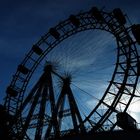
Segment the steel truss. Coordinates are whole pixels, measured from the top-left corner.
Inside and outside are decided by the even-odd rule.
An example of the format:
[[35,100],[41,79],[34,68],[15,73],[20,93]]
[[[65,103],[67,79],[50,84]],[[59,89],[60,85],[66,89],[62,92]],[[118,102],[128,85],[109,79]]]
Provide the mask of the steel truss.
[[[87,12],[81,13],[75,16],[73,15],[65,21],[61,22],[56,26],[50,29],[48,33],[41,37],[41,38],[38,42],[34,44],[32,48],[18,67],[16,72],[7,90],[7,94],[4,105],[8,113],[15,117],[16,119],[11,127],[10,132],[15,135],[14,139],[31,139],[27,135],[28,129],[36,128],[36,131],[34,140],[41,140],[42,138],[47,139],[54,137],[61,136],[72,131],[68,131],[60,132],[61,121],[63,116],[71,115],[73,121],[74,129],[78,132],[87,132],[86,127],[87,125],[91,127],[92,131],[105,131],[105,125],[110,124],[108,130],[113,130],[116,126],[116,120],[112,119],[114,115],[118,113],[118,106],[123,104],[123,112],[127,111],[128,108],[135,94],[136,87],[138,82],[139,72],[139,55],[136,46],[137,42],[133,39],[131,31],[131,25],[129,26],[120,23],[120,21],[114,16],[113,12],[106,12],[102,10],[99,11],[98,16],[93,15],[91,10]],[[115,68],[111,79],[107,89],[97,105],[83,121],[82,119],[71,90],[70,85],[70,79],[67,77],[66,79],[57,73],[52,69],[51,65],[47,66],[44,72],[39,80],[28,95],[27,97],[24,97],[25,90],[34,72],[40,63],[48,53],[50,53],[52,49],[55,49],[59,43],[71,36],[79,32],[87,30],[93,30],[95,29],[103,30],[112,34],[116,38],[117,44],[117,59]],[[60,78],[63,82],[62,89],[57,104],[54,97],[52,74]],[[29,112],[27,116],[25,117],[22,116],[22,111],[30,101],[32,105]],[[67,97],[69,101],[70,105],[70,110],[63,110],[63,104],[65,101],[65,97]],[[51,111],[49,115],[45,114],[45,107],[47,102],[49,102]],[[34,110],[39,101],[40,105],[39,114],[33,115]],[[42,135],[42,129],[45,126],[49,126],[44,137]],[[101,114],[100,111],[101,107],[107,108]],[[38,120],[35,124],[30,122],[34,120]],[[125,101],[121,99],[128,97]],[[94,117],[97,121],[92,120]],[[52,135],[52,129],[53,128],[54,132]],[[8,94],[12,92],[12,96]],[[108,99],[110,102],[109,104]]]

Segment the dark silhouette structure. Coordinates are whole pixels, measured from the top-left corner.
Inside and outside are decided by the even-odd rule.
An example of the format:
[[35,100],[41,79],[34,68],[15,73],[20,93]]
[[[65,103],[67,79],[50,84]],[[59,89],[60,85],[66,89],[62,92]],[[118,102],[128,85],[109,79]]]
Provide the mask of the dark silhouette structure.
[[[91,10],[77,15],[72,15],[66,20],[60,23],[56,26],[50,29],[48,33],[43,36],[32,48],[18,67],[16,72],[10,84],[7,89],[7,93],[4,105],[0,107],[0,125],[0,135],[10,140],[45,140],[54,139],[61,140],[68,139],[66,140],[83,139],[94,139],[98,140],[103,139],[113,140],[122,139],[122,137],[129,139],[140,136],[139,131],[137,131],[136,122],[127,112],[127,110],[132,100],[136,96],[135,91],[140,73],[139,56],[136,44],[140,42],[140,25],[125,25],[127,20],[122,11],[118,8],[109,13],[99,9],[94,6]],[[28,94],[25,94],[26,88],[30,80],[32,75],[39,64],[47,54],[51,52],[61,42],[70,36],[79,32],[89,30],[100,29],[109,32],[116,38],[117,44],[117,59],[112,78],[103,96],[93,110],[83,119],[73,94],[73,90],[71,87],[71,75],[63,75],[55,70],[53,64],[47,62],[43,72],[39,79],[29,92]],[[56,98],[55,83],[56,78],[61,81],[61,86],[59,90],[59,94]],[[68,118],[71,124],[70,129],[65,130],[63,126],[63,121]],[[123,111],[121,112],[117,110],[117,105],[123,105]],[[115,131],[117,126],[125,130],[125,131]],[[106,96],[110,97],[110,104],[106,102]],[[122,96],[127,98],[126,102],[122,102]],[[107,109],[101,111],[100,106],[102,106]],[[134,132],[128,133],[127,131],[133,131]],[[41,45],[45,43],[45,47]],[[33,136],[29,134],[33,132]]]

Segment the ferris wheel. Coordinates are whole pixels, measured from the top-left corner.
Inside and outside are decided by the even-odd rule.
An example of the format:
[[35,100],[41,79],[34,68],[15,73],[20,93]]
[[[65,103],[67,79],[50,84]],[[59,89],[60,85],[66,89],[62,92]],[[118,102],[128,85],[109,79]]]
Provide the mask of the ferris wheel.
[[[61,22],[52,28],[35,43],[31,49],[26,55],[22,62],[18,66],[16,73],[15,73],[11,82],[7,89],[7,93],[4,105],[9,116],[7,125],[9,134],[13,139],[42,140],[52,139],[58,137],[63,137],[63,135],[93,132],[108,131],[119,129],[116,116],[121,112],[126,113],[133,99],[137,96],[137,88],[140,72],[140,68],[139,53],[137,47],[140,42],[140,25],[129,25],[125,16],[119,8],[117,8],[110,12],[106,12],[95,7],[90,10],[76,15],[72,15],[67,19]],[[111,37],[109,40],[108,36]]]

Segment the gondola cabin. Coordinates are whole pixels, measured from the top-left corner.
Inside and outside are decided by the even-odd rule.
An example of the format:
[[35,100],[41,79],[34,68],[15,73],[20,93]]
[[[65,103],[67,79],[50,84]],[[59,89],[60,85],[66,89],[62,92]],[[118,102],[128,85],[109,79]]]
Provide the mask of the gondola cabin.
[[117,125],[121,128],[125,130],[131,131],[132,130],[137,130],[137,123],[135,119],[127,113],[125,112],[119,112],[117,115]]
[[7,86],[6,93],[8,94],[12,97],[16,97],[18,94],[18,93],[14,88],[9,86],[8,88]]
[[69,17],[69,19],[71,22],[75,27],[79,27],[80,23],[80,21],[77,17],[76,19],[76,16],[72,15]]
[[28,75],[29,69],[27,68],[23,65],[19,65],[18,68],[18,72],[19,70],[22,74],[26,75],[27,73]]
[[50,28],[49,32],[55,39],[59,39],[60,35],[60,33],[54,28]]
[[139,45],[140,43],[140,24],[138,24],[134,25],[136,24],[132,25],[131,30],[132,28],[132,32],[135,38]]
[[90,11],[91,15],[98,21],[103,21],[103,17],[101,13],[97,7],[92,7],[92,9]]
[[33,45],[32,49],[36,54],[41,55],[42,54],[43,50],[38,47],[39,46]]
[[124,15],[120,8],[117,8],[113,10],[113,12],[114,16],[121,25],[126,23],[126,20]]

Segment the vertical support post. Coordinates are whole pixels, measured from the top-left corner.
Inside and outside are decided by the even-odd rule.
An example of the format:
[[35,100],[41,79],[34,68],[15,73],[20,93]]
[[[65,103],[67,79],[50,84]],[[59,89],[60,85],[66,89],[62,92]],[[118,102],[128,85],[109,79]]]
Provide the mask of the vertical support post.
[[47,131],[47,135],[51,135],[50,134],[52,127],[50,126],[53,126],[55,135],[58,136],[59,136],[59,127],[57,119],[57,115],[55,103],[54,93],[53,88],[52,77],[51,73],[52,71],[52,67],[53,66],[50,65],[46,66],[44,70],[45,70],[44,77],[43,77],[41,82],[45,83],[43,84],[45,85],[41,88],[44,89],[42,94],[42,98],[41,102],[39,115],[38,126],[36,131],[35,140],[41,140],[43,125],[44,114],[45,114],[46,99],[47,93],[49,98],[50,103],[52,116],[51,121],[49,124]]
[[73,122],[76,130],[78,130],[78,126],[77,121],[79,121],[81,131],[84,132],[85,132],[85,128],[82,121],[82,117],[81,116],[77,105],[75,100],[71,89],[69,85],[68,90],[68,95],[70,106],[71,112],[73,117],[74,116],[73,120],[74,118]]
[[[62,110],[63,107],[64,109],[64,98],[67,96],[69,103],[71,115],[73,123],[74,130],[77,132],[81,131],[84,132],[85,132],[85,128],[82,122],[82,118],[79,111],[78,107],[75,100],[71,89],[70,86],[71,81],[70,80],[68,76],[67,78],[63,79],[63,85],[62,90],[57,103],[57,110],[59,111],[60,106]],[[61,119],[63,118],[58,118]],[[63,102],[63,106],[62,104]],[[80,127],[80,131],[79,129]]]

